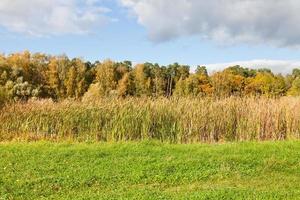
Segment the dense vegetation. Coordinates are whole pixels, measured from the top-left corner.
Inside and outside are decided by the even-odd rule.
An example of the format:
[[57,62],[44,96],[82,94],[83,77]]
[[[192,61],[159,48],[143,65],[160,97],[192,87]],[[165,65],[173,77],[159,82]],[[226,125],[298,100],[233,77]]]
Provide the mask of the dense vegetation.
[[168,97],[173,96],[198,96],[202,97],[207,96],[225,97],[232,96],[265,96],[272,97],[290,95],[296,96],[300,94],[300,69],[295,69],[292,74],[284,76],[279,74],[274,74],[268,69],[253,70],[237,66],[230,67],[222,71],[209,75],[205,66],[198,66],[194,73],[190,73],[190,67],[186,65],[173,64],[166,66],[159,66],[158,64],[146,63],[133,66],[130,61],[119,62],[115,62],[108,60],[94,63],[86,62],[78,58],[70,59],[65,56],[52,56],[38,53],[34,54],[26,51],[21,53],[16,53],[8,55],[0,55],[0,105],[7,101],[18,100],[25,101],[32,97],[37,98],[51,98],[55,100],[60,100],[68,98],[79,99],[93,99],[103,97],[110,97],[147,96],[153,97],[164,96]]
[[[285,141],[281,143],[246,143],[218,145],[173,145],[165,143],[187,143],[242,141],[291,140],[300,139],[300,97],[295,97],[300,95],[300,69],[294,69],[292,73],[287,75],[275,74],[267,69],[252,70],[238,66],[233,66],[221,71],[208,74],[205,66],[198,66],[195,72],[191,72],[189,66],[176,64],[165,66],[149,63],[132,65],[130,61],[116,62],[109,60],[92,63],[76,58],[71,60],[65,56],[53,56],[41,54],[26,52],[0,56],[0,199],[179,199],[297,199],[300,194],[299,158],[300,142]],[[116,143],[76,144],[77,141],[95,142],[143,141],[139,143]],[[6,141],[35,141],[37,140],[50,140],[58,143],[15,143]],[[63,141],[72,141],[73,144],[59,144]],[[153,139],[159,141],[164,143],[154,143]]]
[[300,92],[300,69],[294,69],[292,74],[288,75],[273,74],[269,69],[252,70],[238,66],[229,67],[222,71],[208,74],[205,66],[198,66],[195,72],[190,72],[190,66],[175,64],[167,66],[149,63],[139,64],[133,67],[130,61],[118,62],[109,61],[90,63],[77,58],[71,60],[65,56],[53,56],[36,53],[25,52],[6,55],[0,55],[0,122],[0,140],[53,138],[51,139],[70,138],[78,140],[107,141],[119,141],[156,139],[162,141],[181,143],[230,141],[249,140],[278,140],[299,138],[300,130],[300,116],[298,112],[300,105],[297,97],[283,97],[287,96],[297,96]]
[[89,103],[69,100],[55,103],[49,100],[32,100],[26,103],[17,103],[5,106],[0,114],[0,141],[15,140],[33,140],[46,139],[57,140],[68,139],[78,141],[122,141],[159,140],[164,142],[181,143],[208,142],[237,141],[262,140],[275,140],[298,139],[300,135],[300,99],[296,97],[283,97],[278,99],[266,98],[249,98],[232,97],[223,99],[203,98],[174,98],[167,98],[152,99],[148,98],[104,99],[97,102]]
[[152,143],[102,144],[62,144],[40,143],[9,143],[0,145],[0,199],[250,199],[299,199],[300,193],[300,164],[300,142],[295,142],[248,143],[213,145],[172,145]]

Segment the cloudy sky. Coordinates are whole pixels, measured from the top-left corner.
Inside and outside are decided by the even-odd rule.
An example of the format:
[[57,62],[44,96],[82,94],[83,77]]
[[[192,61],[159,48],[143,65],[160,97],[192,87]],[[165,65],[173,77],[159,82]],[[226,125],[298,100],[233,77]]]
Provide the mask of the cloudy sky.
[[135,62],[156,62],[162,64],[177,62],[194,66],[204,64],[208,66],[210,70],[217,70],[229,65],[241,64],[247,67],[270,67],[276,72],[287,73],[293,68],[300,66],[300,17],[298,13],[300,6],[299,0],[171,0],[27,0],[0,0],[0,53],[10,53],[27,49],[33,52],[42,52],[54,54],[66,53],[69,57],[80,57],[91,61],[109,58],[116,60],[131,60]]

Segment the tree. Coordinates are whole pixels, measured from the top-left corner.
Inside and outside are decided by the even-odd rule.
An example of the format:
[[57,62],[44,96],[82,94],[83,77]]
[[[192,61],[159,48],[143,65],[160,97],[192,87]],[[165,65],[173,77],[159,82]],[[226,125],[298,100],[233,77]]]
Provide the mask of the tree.
[[273,90],[272,91],[272,96],[276,96],[274,97],[286,95],[287,88],[286,83],[284,78],[280,73],[279,75],[275,75],[274,77],[274,81],[272,86]]
[[53,57],[53,59],[52,57],[48,66],[48,83],[50,91],[49,92],[50,96],[52,96],[54,98],[58,98],[60,95],[60,90],[61,86],[59,76],[58,64],[58,60],[57,59]]
[[42,85],[46,82],[47,76],[47,66],[49,61],[49,57],[43,54],[39,53],[36,53],[32,55],[30,59],[31,74],[31,78],[30,83],[34,85]]
[[109,96],[109,95],[112,91],[116,89],[117,83],[115,79],[115,71],[114,62],[110,61],[111,60],[106,60],[101,64],[97,66],[97,72],[96,79],[99,85],[99,92],[101,96]]
[[40,89],[38,88],[33,88],[35,87],[26,81],[23,81],[23,77],[20,77],[14,84],[11,90],[11,94],[13,99],[16,101],[27,101],[29,98],[34,97],[38,97],[39,95]]
[[237,75],[233,74],[225,69],[223,72],[218,72],[212,75],[211,80],[212,78],[212,84],[214,91],[214,95],[220,97],[227,97],[233,95],[242,95],[242,92],[244,88],[244,77],[240,75]]
[[185,91],[186,95],[194,96],[198,96],[202,91],[200,90],[202,89],[200,85],[200,80],[198,76],[196,75],[198,74],[193,74],[189,76],[185,81],[186,82],[185,84],[185,88],[186,86]]
[[174,92],[174,95],[177,96],[185,96],[186,94],[186,84],[185,79],[184,81],[181,77],[177,82]]
[[65,82],[66,92],[67,97],[75,97],[76,91],[76,82],[77,72],[74,66],[72,66],[69,70],[67,74],[67,78]]
[[99,99],[103,97],[100,93],[100,88],[99,83],[95,83],[90,85],[88,90],[83,96],[82,101],[84,102],[88,102],[88,103],[92,102],[96,102]]
[[288,91],[287,94],[291,96],[300,96],[300,77],[298,77],[293,81],[292,86]]
[[152,83],[150,71],[149,65],[141,64],[139,64],[135,66],[134,71],[134,80],[136,88],[136,95],[139,96],[151,96],[152,94],[152,88],[151,90]]
[[87,68],[84,62],[80,59],[73,59],[72,61],[72,65],[75,70],[76,74],[75,75],[75,81],[74,81],[76,86],[74,92],[75,92],[75,96],[77,99],[82,97],[87,90],[89,85],[88,86],[87,79]]
[[284,94],[285,90],[286,87],[284,78],[280,75],[276,76],[271,73],[267,72],[258,72],[256,76],[253,78],[248,80],[248,83],[245,89],[247,94],[258,95],[262,95],[270,97],[275,96],[280,96]]
[[96,68],[97,64],[95,63],[92,64],[91,62],[85,62],[85,66],[86,70],[85,75],[86,86],[86,90],[88,89],[90,85],[94,82],[95,79],[96,81]]
[[32,54],[28,51],[6,55],[0,53],[0,87],[4,88],[9,98],[19,96],[20,99],[26,99],[38,94],[38,98],[51,98],[58,100],[70,97],[77,99],[81,99],[89,90],[98,91],[100,97],[115,95],[124,97],[129,96],[150,96],[152,97],[177,95],[184,96],[208,96],[227,97],[233,95],[243,96],[244,95],[262,95],[270,97],[286,95],[297,95],[300,75],[300,69],[294,69],[292,74],[284,76],[273,74],[270,69],[263,68],[255,70],[242,67],[238,65],[229,67],[223,70],[210,75],[205,66],[197,66],[195,73],[190,73],[190,66],[176,63],[165,66],[159,66],[158,64],[148,63],[136,65],[133,69],[131,61],[115,62],[107,60],[102,63],[98,61],[93,63],[89,62],[85,62],[79,58],[75,58],[71,60],[66,55],[56,56],[52,56],[39,53]]
[[238,65],[234,66],[232,66],[225,69],[225,71],[230,73],[234,75],[238,75],[246,78],[250,77],[254,77],[256,74],[256,70],[252,69],[244,68]]
[[116,81],[118,81],[122,79],[124,75],[132,70],[132,63],[129,61],[123,61],[125,62],[121,62],[115,63],[115,77]]
[[123,77],[119,82],[117,90],[118,92],[118,96],[123,97],[129,96],[133,96],[135,93],[135,89],[134,78],[132,74],[130,73],[125,73]]
[[199,81],[199,94],[200,96],[211,95],[213,92],[213,87],[211,83],[210,78],[208,74],[207,70],[205,66],[198,66],[196,70],[196,74],[194,74],[198,77]]
[[196,73],[196,75],[201,76],[199,75],[208,76],[208,74],[206,66],[197,66]]
[[152,80],[153,84],[153,91],[154,96],[162,96],[166,94],[167,80],[166,69],[165,67],[161,67],[157,64],[155,64],[152,68],[152,72],[153,76]]
[[298,77],[300,77],[300,69],[298,68],[294,68],[296,69],[293,69],[292,75],[294,78],[294,79]]
[[177,82],[181,79],[183,80],[189,77],[189,75],[190,67],[186,65],[179,65],[178,63],[174,63],[174,64],[168,66],[167,69],[167,95],[165,96],[170,96],[173,94],[173,90],[175,89]]

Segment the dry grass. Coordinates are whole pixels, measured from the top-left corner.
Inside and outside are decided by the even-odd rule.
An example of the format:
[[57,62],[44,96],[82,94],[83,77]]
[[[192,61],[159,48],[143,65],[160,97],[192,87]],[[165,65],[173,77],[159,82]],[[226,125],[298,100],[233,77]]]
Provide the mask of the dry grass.
[[105,99],[95,103],[87,103],[68,101],[57,103],[50,101],[32,101],[25,104],[13,104],[3,108],[0,115],[0,141],[15,140],[36,140],[43,139],[58,140],[67,139],[79,141],[115,141],[148,140],[153,139],[165,142],[178,143],[212,142],[233,141],[298,139],[300,135],[300,98],[285,97],[278,99],[256,98],[232,98],[217,100],[207,98],[203,99],[190,98],[170,99],[144,99],[140,98],[124,99]]

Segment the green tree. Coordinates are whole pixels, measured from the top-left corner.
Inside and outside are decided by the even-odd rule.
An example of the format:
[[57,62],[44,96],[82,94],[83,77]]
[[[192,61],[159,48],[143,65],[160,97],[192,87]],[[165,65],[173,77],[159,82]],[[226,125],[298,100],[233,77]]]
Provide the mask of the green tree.
[[189,76],[185,81],[186,82],[185,87],[186,87],[185,90],[186,95],[193,96],[199,96],[202,91],[201,90],[202,88],[200,86],[200,80],[198,75],[197,74],[193,74]]
[[294,70],[293,68],[292,76],[295,78],[300,77],[300,69],[299,68],[295,68]]
[[186,96],[186,82],[187,81],[183,80],[183,78],[181,78],[177,81],[176,86],[174,91],[174,95],[177,96]]
[[197,66],[196,73],[196,75],[201,76],[199,75],[208,76],[208,74],[206,66]]
[[17,101],[27,101],[29,98],[34,97],[38,97],[39,95],[40,89],[35,87],[26,81],[23,81],[23,77],[21,77],[15,82],[13,87],[11,91],[12,98]]
[[234,75],[238,75],[246,78],[250,77],[254,77],[256,74],[256,70],[247,68],[244,68],[238,65],[234,66],[232,66],[225,69],[225,71],[230,73]]
[[153,84],[153,92],[154,96],[162,96],[166,94],[166,84],[167,82],[166,69],[165,67],[161,67],[157,64],[155,64],[152,68],[152,72],[153,76],[152,80]]
[[293,86],[289,89],[287,94],[291,96],[300,96],[300,77],[298,77],[293,81],[292,85]]
[[179,65],[178,63],[174,63],[174,64],[168,66],[167,69],[167,96],[171,96],[173,94],[173,90],[175,89],[177,83],[180,79],[184,80],[189,77],[189,75],[190,67],[186,65]]

